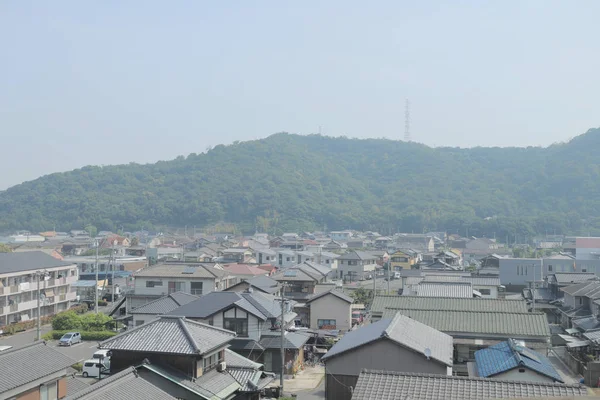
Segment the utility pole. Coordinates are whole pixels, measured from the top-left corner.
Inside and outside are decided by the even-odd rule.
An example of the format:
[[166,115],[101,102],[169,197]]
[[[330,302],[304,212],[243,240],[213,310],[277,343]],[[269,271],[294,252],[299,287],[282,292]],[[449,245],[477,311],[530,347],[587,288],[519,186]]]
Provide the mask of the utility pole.
[[387,264],[387,295],[391,294],[390,293],[390,275],[391,261],[388,261]]
[[280,396],[283,397],[284,383],[285,362],[284,341],[284,336],[285,330],[284,326],[285,302],[284,294],[285,282],[284,282],[281,289],[281,321],[280,332],[281,336],[280,340],[281,362],[281,366],[280,385],[281,389]]
[[99,276],[98,272],[99,266],[99,244],[100,244],[98,240],[96,240],[95,243],[96,247],[95,268],[95,286],[94,284],[95,292],[95,301],[94,308],[96,315],[98,312],[98,300],[99,302],[98,295],[98,282]]
[[114,274],[116,257],[115,250],[116,238],[114,242],[113,240],[112,253],[112,300],[113,305],[114,305],[115,297],[115,283]]

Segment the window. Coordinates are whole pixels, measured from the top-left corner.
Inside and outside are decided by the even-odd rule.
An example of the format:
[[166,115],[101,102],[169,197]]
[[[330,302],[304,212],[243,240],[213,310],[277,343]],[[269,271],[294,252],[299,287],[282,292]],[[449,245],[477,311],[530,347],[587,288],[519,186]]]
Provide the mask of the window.
[[40,386],[40,400],[57,400],[58,398],[58,385],[56,381],[49,383]]
[[552,265],[548,265],[548,271],[551,272],[553,271],[553,269]]
[[168,284],[168,293],[170,294],[175,292],[182,291],[184,288],[184,282],[169,281]]
[[212,326],[214,325],[214,320],[212,317],[208,319],[208,324]]
[[478,289],[479,292],[483,295],[491,295],[491,289]]
[[191,282],[191,294],[199,296],[203,294],[203,282]]
[[582,272],[587,272],[587,270],[588,269],[584,268],[583,267]]
[[151,288],[157,286],[162,286],[162,281],[146,281],[146,287]]
[[246,318],[224,318],[224,329],[230,330],[235,332],[239,336],[248,337],[248,322]]
[[136,320],[135,322],[135,326],[139,326],[144,324],[144,321],[142,320]]
[[288,257],[287,256],[286,261],[290,261],[290,257]]
[[318,319],[317,323],[318,327],[318,329],[333,329],[333,330],[337,329],[336,326],[336,320],[332,319]]
[[205,373],[210,370],[216,368],[217,364],[223,361],[224,361],[224,351],[219,351],[219,352],[211,355],[203,359],[203,373]]
[[329,261],[331,260],[327,259],[325,261],[326,264],[329,264]]

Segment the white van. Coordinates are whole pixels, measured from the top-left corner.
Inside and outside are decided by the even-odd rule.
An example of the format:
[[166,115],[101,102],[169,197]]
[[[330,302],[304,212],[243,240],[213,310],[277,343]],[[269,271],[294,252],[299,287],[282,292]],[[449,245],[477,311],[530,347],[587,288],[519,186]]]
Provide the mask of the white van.
[[84,361],[82,371],[82,377],[91,377],[100,378],[99,374],[102,373],[102,375],[109,375],[109,370],[98,358],[93,358],[88,360]]
[[92,357],[93,359],[97,359],[103,361],[103,364],[107,367],[105,368],[110,369],[110,360],[111,354],[110,350],[104,349],[95,352]]

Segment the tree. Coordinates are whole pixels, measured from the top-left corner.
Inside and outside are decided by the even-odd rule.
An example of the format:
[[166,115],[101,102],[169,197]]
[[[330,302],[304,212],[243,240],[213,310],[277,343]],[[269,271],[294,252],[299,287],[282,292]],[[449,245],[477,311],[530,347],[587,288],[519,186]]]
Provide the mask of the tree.
[[69,310],[58,314],[53,318],[52,322],[52,326],[53,330],[78,330],[82,328],[80,316],[73,311]]
[[7,253],[12,252],[12,249],[8,246],[6,244],[0,243],[0,253]]
[[81,329],[85,331],[101,331],[106,329],[108,325],[113,321],[113,318],[106,315],[102,313],[94,314],[96,313],[88,313],[80,316],[80,321]]
[[131,240],[131,246],[138,246],[139,244],[139,238],[137,236],[133,236]]
[[92,238],[95,238],[97,235],[98,230],[96,226],[90,224],[85,227],[85,229]]

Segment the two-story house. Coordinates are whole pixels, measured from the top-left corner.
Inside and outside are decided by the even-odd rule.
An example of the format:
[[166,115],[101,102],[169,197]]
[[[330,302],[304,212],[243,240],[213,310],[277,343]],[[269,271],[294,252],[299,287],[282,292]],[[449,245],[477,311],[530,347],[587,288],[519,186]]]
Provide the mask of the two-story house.
[[[282,321],[282,304],[277,297],[249,290],[251,291],[241,293],[233,292],[213,292],[171,311],[168,315],[183,316],[188,319],[236,332],[236,338],[231,340],[230,349],[257,362],[264,363],[267,371],[280,372],[277,361],[280,349],[270,347],[273,336],[281,338],[280,328]],[[288,301],[283,304],[283,324],[287,327],[293,324],[296,314],[292,312],[294,302]],[[294,363],[302,362],[300,348],[296,348],[295,352],[290,352]]]
[[0,253],[0,327],[13,323],[38,318],[38,297],[40,301],[40,316],[52,315],[68,309],[70,302],[76,300],[76,293],[71,286],[78,280],[78,272],[76,264],[59,260],[41,251],[31,251],[33,252],[10,253]]
[[356,281],[364,279],[369,274],[374,275],[377,264],[377,257],[370,253],[359,251],[352,251],[341,255],[337,260],[338,264],[338,277],[346,281]]
[[277,253],[276,251],[269,248],[261,248],[255,250],[255,255],[256,263],[261,264],[276,264],[277,262]]
[[408,250],[397,250],[390,255],[390,271],[400,271],[404,269],[410,269],[417,264],[417,258],[416,253]]
[[348,241],[351,237],[352,239],[353,235],[351,231],[333,231],[331,232],[330,233],[330,238],[335,241]]
[[563,302],[563,307],[558,309],[561,314],[561,325],[565,328],[569,328],[573,327],[574,321],[579,318],[591,316],[595,318],[600,315],[599,306],[594,302],[600,298],[600,281],[595,280],[593,281],[588,281],[564,287],[560,289],[564,293]]
[[214,266],[202,263],[163,263],[146,268],[134,275],[134,293],[127,295],[127,311],[174,292],[183,292],[198,296],[215,291],[223,290],[237,283],[238,279],[228,272]]
[[[152,321],[122,333],[101,343],[98,348],[111,350],[111,372],[116,375],[131,368],[137,368],[136,377],[141,377],[175,398],[186,399],[214,399],[257,398],[260,392],[273,378],[260,370],[261,366],[236,354],[227,348],[237,334],[233,332],[177,316],[162,316]],[[91,392],[105,385],[92,385]],[[115,377],[104,380],[105,384],[110,384]],[[245,397],[236,397],[243,393]]]
[[284,269],[271,276],[271,278],[283,284],[284,295],[289,298],[298,301],[306,300],[315,294],[315,289],[317,285],[326,282],[332,273],[332,270],[328,267],[320,264],[305,262],[305,263]]

